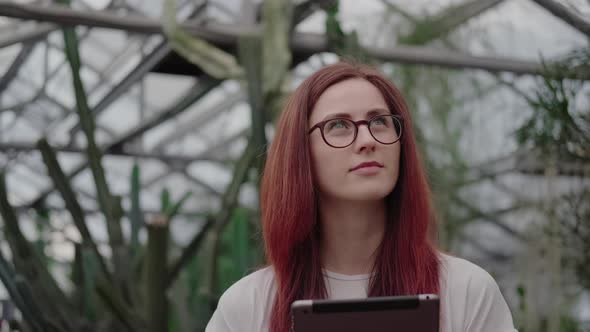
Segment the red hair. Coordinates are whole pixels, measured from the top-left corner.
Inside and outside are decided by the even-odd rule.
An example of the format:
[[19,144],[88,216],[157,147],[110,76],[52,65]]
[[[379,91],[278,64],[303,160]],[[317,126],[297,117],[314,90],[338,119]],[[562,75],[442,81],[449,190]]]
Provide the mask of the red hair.
[[428,293],[439,294],[439,260],[429,234],[434,234],[433,215],[428,184],[417,150],[407,105],[398,89],[378,72],[369,67],[341,62],[321,69],[305,80],[291,95],[278,122],[275,135],[269,151],[261,184],[261,198],[262,226],[267,261],[274,267],[277,292],[270,320],[270,332],[288,332],[291,324],[290,305],[294,300],[326,298],[326,294],[320,258],[318,203],[313,180],[308,133],[308,119],[315,104],[321,95],[328,87],[347,79],[360,78],[372,83],[382,94],[391,112],[402,117],[404,124],[401,146],[399,178],[393,191],[387,196],[388,218],[384,236],[373,267],[374,275],[370,283],[369,296],[386,296]]

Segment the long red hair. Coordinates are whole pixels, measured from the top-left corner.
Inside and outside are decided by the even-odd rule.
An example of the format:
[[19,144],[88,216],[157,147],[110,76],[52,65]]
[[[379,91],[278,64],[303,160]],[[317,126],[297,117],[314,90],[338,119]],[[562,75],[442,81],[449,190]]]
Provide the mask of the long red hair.
[[341,62],[321,69],[305,80],[290,97],[278,122],[275,135],[269,151],[261,184],[261,198],[262,226],[267,261],[274,267],[277,292],[270,320],[270,332],[288,332],[291,326],[290,305],[294,300],[326,298],[326,294],[320,258],[318,202],[314,186],[308,134],[308,119],[313,108],[322,93],[333,84],[352,78],[361,78],[371,83],[380,91],[393,114],[401,115],[403,122],[399,177],[394,189],[386,198],[388,205],[388,219],[383,240],[378,251],[369,290],[369,296],[386,296],[428,293],[439,294],[439,260],[430,235],[434,234],[433,213],[430,201],[430,192],[415,141],[407,105],[398,89],[378,72],[370,67]]

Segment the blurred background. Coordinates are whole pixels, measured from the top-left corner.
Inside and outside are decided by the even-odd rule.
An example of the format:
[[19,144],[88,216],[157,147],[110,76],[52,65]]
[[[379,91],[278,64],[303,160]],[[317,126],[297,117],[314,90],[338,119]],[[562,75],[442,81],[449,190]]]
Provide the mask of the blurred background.
[[590,331],[590,0],[300,0],[122,0],[0,1],[0,228],[0,331],[203,331],[220,295],[229,285],[264,264],[259,223],[258,186],[265,153],[285,96],[314,71],[341,58],[352,58],[378,66],[402,91],[408,101],[432,188],[439,219],[439,242],[441,249],[475,262],[493,275],[507,300],[519,331]]

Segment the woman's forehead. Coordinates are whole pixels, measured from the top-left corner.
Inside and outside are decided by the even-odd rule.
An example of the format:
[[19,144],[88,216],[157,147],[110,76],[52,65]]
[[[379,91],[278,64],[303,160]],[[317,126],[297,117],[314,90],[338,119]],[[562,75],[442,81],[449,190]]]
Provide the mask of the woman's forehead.
[[310,115],[310,122],[318,122],[325,118],[340,115],[344,115],[348,117],[361,119],[378,113],[387,112],[388,108],[384,98],[378,89],[371,83],[363,79],[349,79],[333,85],[324,91],[316,103]]

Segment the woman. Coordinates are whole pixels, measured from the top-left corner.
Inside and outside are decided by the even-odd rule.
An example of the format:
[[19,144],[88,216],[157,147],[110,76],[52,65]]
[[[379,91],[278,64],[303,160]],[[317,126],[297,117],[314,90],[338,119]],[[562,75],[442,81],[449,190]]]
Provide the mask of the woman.
[[270,265],[245,277],[230,287],[221,297],[218,306],[207,327],[206,332],[260,331],[287,332],[290,326],[290,305],[294,300],[327,298],[334,299],[431,293],[439,294],[441,299],[441,331],[515,332],[509,309],[495,282],[489,274],[472,263],[438,252],[430,240],[434,232],[433,215],[427,182],[417,151],[408,109],[399,91],[388,80],[371,68],[347,63],[339,63],[319,70],[301,84],[291,96],[281,117],[269,152],[261,185],[262,224],[266,255]]

